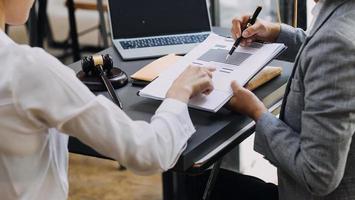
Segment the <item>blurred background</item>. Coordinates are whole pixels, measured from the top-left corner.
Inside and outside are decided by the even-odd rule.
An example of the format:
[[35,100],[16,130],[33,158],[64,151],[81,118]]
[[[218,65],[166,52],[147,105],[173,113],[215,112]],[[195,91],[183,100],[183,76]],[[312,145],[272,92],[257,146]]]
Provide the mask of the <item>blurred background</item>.
[[[280,14],[283,22],[288,22],[288,20],[283,19],[291,13],[292,13],[292,9],[286,7],[290,5],[281,5],[284,3],[289,3],[294,1],[266,0],[251,0],[247,1],[241,0],[220,0],[220,6],[219,10],[220,14],[220,25],[224,27],[230,27],[231,23],[231,19],[234,17],[239,16],[243,14],[248,14],[252,13],[257,5],[263,6],[263,11],[260,17],[266,20],[277,22],[278,20],[278,12],[285,12]],[[299,1],[299,7],[303,7],[307,5],[306,11],[301,9],[302,13],[306,12],[310,13],[311,10],[314,5],[314,0],[305,0],[303,1]],[[312,16],[308,13],[308,17],[304,16],[307,20],[306,24],[309,24],[312,18]],[[300,27],[304,24],[299,24]],[[301,15],[300,18],[304,18]]]
[[[250,0],[246,1],[242,0],[207,0],[210,4],[212,21],[214,25],[229,28],[231,27],[231,20],[235,17],[252,13],[257,5],[263,5],[263,10],[260,17],[266,20],[277,22],[280,21],[306,29],[307,25],[311,22],[312,15],[308,14],[313,6],[313,0],[299,1],[298,12],[298,23],[294,24],[293,19],[294,9],[292,8],[294,0]],[[70,56],[71,52],[70,46],[70,19],[68,19],[68,8],[66,5],[66,0],[37,0],[37,2],[45,2],[47,7],[46,16],[48,23],[49,29],[45,26],[44,21],[38,20],[43,33],[39,36],[29,33],[24,26],[20,27],[9,27],[8,30],[11,35],[17,42],[30,44],[33,46],[43,46],[67,64],[79,59],[79,56]],[[97,0],[75,0],[75,13],[76,30],[79,36],[78,38],[80,47],[84,46],[89,46],[89,48],[82,48],[80,53],[87,53],[97,52],[100,48],[96,49],[90,47],[100,47],[105,48],[110,44],[107,12],[104,12],[104,20],[100,20],[96,5]],[[105,38],[109,44],[104,44],[103,37],[99,28],[100,21],[106,21],[106,28],[107,34]],[[38,7],[37,3],[37,8],[33,10],[41,11],[44,8]],[[105,11],[106,0],[99,0],[103,2]],[[44,38],[39,43],[38,38]],[[64,44],[65,41],[69,42],[68,44]]]

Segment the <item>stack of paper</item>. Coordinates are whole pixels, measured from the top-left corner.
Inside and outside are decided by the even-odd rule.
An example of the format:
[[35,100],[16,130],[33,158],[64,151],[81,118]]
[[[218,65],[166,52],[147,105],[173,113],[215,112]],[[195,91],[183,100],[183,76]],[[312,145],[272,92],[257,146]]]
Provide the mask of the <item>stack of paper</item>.
[[239,84],[244,85],[276,56],[287,47],[283,44],[276,43],[270,44],[265,44],[255,43],[248,47],[238,47],[234,53],[226,63],[225,59],[234,42],[232,39],[226,38],[212,33],[206,40],[195,48],[167,70],[151,83],[140,91],[140,96],[161,100],[165,99],[168,90],[176,78],[191,64],[203,67],[214,67],[217,69],[213,74],[214,91],[209,95],[201,95],[191,98],[188,106],[195,108],[212,112],[217,112],[233,95],[230,85],[233,80],[237,81]]

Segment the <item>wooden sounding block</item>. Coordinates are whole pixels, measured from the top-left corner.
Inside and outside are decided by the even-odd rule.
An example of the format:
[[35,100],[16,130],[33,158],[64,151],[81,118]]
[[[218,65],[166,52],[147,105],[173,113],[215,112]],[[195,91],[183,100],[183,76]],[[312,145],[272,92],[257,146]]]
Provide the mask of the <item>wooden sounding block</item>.
[[245,88],[246,88],[252,91],[276,77],[282,74],[282,68],[280,67],[275,67],[267,66],[262,70],[252,79],[246,84]]

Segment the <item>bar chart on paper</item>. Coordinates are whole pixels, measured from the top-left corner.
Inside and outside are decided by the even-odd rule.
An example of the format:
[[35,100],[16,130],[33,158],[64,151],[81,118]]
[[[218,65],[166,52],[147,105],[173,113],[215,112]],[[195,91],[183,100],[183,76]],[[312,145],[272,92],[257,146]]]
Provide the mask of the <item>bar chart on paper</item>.
[[226,55],[227,55],[229,51],[225,49],[212,49],[208,51],[197,60],[200,60],[208,62],[215,62],[228,64],[232,64],[238,66],[240,66],[245,60],[249,58],[252,54],[248,53],[238,52],[236,52],[231,56],[230,57],[226,63]]

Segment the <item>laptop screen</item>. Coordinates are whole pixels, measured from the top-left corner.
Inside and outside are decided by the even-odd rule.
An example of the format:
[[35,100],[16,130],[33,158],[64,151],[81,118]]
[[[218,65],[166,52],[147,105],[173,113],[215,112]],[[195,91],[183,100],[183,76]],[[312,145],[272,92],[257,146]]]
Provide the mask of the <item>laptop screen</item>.
[[210,31],[210,25],[208,12],[206,2],[206,0],[109,0],[110,14],[112,30],[114,39],[135,38],[143,37],[189,33],[194,33],[199,32]]

